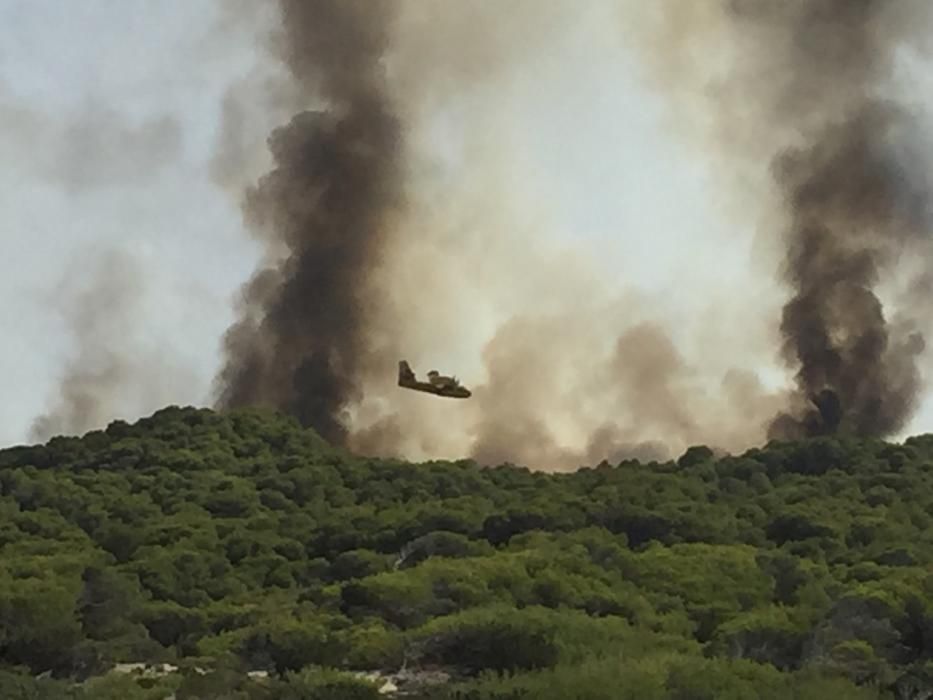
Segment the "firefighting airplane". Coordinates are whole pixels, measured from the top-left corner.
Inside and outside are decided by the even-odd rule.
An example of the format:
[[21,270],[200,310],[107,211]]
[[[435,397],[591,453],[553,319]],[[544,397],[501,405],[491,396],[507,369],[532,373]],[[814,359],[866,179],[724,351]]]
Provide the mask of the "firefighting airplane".
[[456,377],[440,375],[436,370],[429,371],[427,375],[429,381],[425,382],[418,381],[415,374],[411,369],[407,361],[403,360],[399,362],[398,381],[399,386],[405,388],[451,398],[468,398],[473,394],[460,384]]

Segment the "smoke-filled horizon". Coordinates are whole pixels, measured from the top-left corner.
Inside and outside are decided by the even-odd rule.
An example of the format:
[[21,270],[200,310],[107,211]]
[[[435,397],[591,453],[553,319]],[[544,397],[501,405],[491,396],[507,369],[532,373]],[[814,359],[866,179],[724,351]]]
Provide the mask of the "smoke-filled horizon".
[[[470,456],[483,463],[514,462],[541,469],[566,469],[605,460],[667,458],[696,443],[735,452],[777,437],[849,432],[890,437],[907,426],[922,394],[921,352],[927,322],[923,291],[932,278],[911,252],[924,249],[928,206],[922,154],[910,146],[926,127],[893,85],[897,52],[928,26],[922,4],[796,0],[780,6],[752,0],[685,4],[612,2],[582,7],[568,0],[493,2],[284,0],[269,3],[271,31],[261,30],[264,60],[230,85],[208,177],[240,205],[245,226],[261,249],[259,265],[238,294],[211,400],[220,408],[263,404],[288,412],[332,441],[360,452],[420,459]],[[408,359],[420,376],[430,369],[457,374],[475,393],[462,403],[405,391],[395,386],[397,360]],[[223,28],[262,26],[253,3],[225,3]],[[92,342],[76,331],[79,359],[66,377],[92,378],[79,361],[94,354]],[[93,392],[104,414],[125,388],[109,380]],[[641,121],[617,118],[637,93]],[[105,419],[101,412],[79,410],[91,423],[60,425],[77,431]],[[625,215],[608,221],[604,202],[616,199]],[[897,282],[905,255],[914,266],[906,285]],[[668,141],[641,145],[659,131]]]

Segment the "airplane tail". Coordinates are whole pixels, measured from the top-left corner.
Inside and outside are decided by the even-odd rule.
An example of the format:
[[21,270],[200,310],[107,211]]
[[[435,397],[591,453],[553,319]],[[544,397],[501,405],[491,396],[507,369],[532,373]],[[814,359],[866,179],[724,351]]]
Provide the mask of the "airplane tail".
[[411,369],[407,361],[401,360],[399,364],[398,381],[399,385],[403,385],[407,383],[415,382],[415,374]]

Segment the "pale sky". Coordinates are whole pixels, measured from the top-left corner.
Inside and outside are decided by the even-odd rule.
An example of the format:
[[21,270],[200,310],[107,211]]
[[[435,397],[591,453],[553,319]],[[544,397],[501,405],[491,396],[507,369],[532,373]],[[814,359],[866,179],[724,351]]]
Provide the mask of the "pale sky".
[[[223,0],[0,0],[0,328],[0,446],[26,441],[30,423],[54,401],[57,381],[77,347],[62,299],[87,287],[96,260],[117,249],[136,261],[142,285],[130,325],[122,329],[142,371],[179,372],[158,396],[129,385],[119,403],[120,418],[132,420],[168,403],[205,405],[219,361],[220,336],[233,319],[232,300],[259,260],[260,249],[241,223],[236,195],[211,179],[210,163],[219,139],[223,97],[232,86],[246,83],[268,60],[259,45],[259,28],[231,20],[222,10]],[[466,115],[497,109],[511,125],[512,150],[523,171],[537,174],[522,185],[523,196],[540,197],[552,239],[589,254],[609,283],[639,290],[650,305],[640,311],[679,328],[685,354],[714,355],[727,367],[730,352],[761,359],[760,371],[771,384],[782,377],[767,349],[735,338],[735,325],[747,322],[776,325],[775,304],[780,304],[773,261],[752,261],[757,210],[737,218],[708,161],[665,121],[665,101],[647,90],[633,58],[605,25],[611,3],[591,0],[592,18],[569,30],[567,41],[537,59],[533,74],[515,80],[506,102],[478,107]],[[709,331],[691,326],[693,317],[739,299],[741,317]],[[908,432],[933,430],[933,406],[927,400]],[[459,123],[437,116],[437,133],[456,136]],[[270,114],[252,136],[260,142],[275,122]],[[262,172],[242,173],[246,183]]]

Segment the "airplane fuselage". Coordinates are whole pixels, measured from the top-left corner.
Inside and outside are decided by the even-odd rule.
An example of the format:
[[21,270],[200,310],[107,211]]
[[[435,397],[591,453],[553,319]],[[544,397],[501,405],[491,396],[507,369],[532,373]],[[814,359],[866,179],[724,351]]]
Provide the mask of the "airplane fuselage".
[[398,385],[401,387],[445,397],[462,399],[469,398],[472,394],[469,390],[448,378],[442,378],[438,381],[426,382],[418,381],[416,377],[406,362],[400,361],[399,368]]
[[415,380],[409,380],[399,379],[399,386],[406,388],[451,398],[468,398],[472,395],[469,390],[461,386],[454,387],[446,386],[438,386],[427,382],[423,382]]

